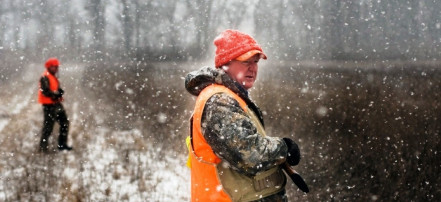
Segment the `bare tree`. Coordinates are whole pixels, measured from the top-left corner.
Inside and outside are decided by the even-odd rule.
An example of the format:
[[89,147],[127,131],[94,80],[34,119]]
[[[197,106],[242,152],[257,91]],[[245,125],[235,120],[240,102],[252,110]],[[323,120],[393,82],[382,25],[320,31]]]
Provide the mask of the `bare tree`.
[[[327,1],[323,0],[278,0],[270,2],[262,1],[240,1],[226,0],[221,2],[210,0],[185,0],[171,1],[151,0],[147,1],[135,0],[119,0],[105,1],[101,0],[60,2],[53,0],[43,0],[35,2],[20,0],[3,0],[0,6],[0,44],[4,49],[11,48],[27,52],[27,55],[47,55],[49,51],[55,51],[65,49],[74,50],[78,55],[85,52],[92,57],[103,58],[105,52],[116,54],[129,52],[135,50],[140,55],[156,57],[162,55],[186,55],[198,58],[205,56],[216,34],[226,28],[240,29],[251,24],[247,29],[256,30],[255,36],[277,55],[288,58],[305,59],[380,59],[439,58],[441,27],[441,18],[439,14],[441,3],[434,0],[427,0],[403,2],[396,0],[389,1],[361,0],[354,1],[344,0]],[[120,10],[106,9],[109,2]],[[118,20],[106,20],[110,16]],[[113,44],[122,44],[119,46],[110,46]]]
[[129,1],[127,0],[121,0],[122,8],[122,12],[121,19],[123,27],[122,32],[123,30],[123,42],[124,48],[126,55],[130,51],[133,33],[133,26],[132,13],[133,13],[131,9],[132,7]]
[[424,49],[422,54],[430,56],[436,59],[441,51],[441,42],[440,38],[441,34],[441,14],[440,16],[441,5],[438,1],[434,0],[424,1],[424,6],[421,6],[422,10],[420,11],[423,19],[421,20],[424,22],[424,26],[421,28],[426,31],[423,32],[423,38],[425,41],[425,45],[429,47]]
[[209,41],[209,36],[214,35],[211,33],[214,33],[213,28],[211,22],[212,12],[211,14],[212,8],[213,0],[186,0],[187,7],[193,15],[195,25],[196,37],[196,46],[200,52],[199,57],[207,51],[207,46],[210,42]]
[[142,10],[141,6],[139,2],[139,0],[133,0],[135,16],[134,14],[134,27],[135,43],[134,47],[137,48],[140,42],[140,34],[141,18]]
[[106,46],[105,39],[105,29],[106,25],[105,16],[105,3],[100,0],[92,0],[88,6],[87,8],[92,18],[93,49],[93,54],[97,58],[102,58],[104,54],[103,53]]
[[3,17],[3,16],[5,12],[4,6],[5,8],[5,6],[2,2],[0,5],[0,48],[1,46],[3,50],[3,41],[4,35],[5,25],[3,19],[2,21]]

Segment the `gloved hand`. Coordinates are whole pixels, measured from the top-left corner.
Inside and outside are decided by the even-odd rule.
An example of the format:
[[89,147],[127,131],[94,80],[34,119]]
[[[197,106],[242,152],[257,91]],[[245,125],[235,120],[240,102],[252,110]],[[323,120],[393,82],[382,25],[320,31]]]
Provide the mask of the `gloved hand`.
[[298,165],[299,162],[301,158],[300,151],[298,146],[292,139],[288,138],[283,138],[283,139],[286,144],[288,148],[288,153],[287,160],[286,160],[289,164],[293,166]]
[[59,87],[58,91],[61,96],[64,94],[64,90],[60,88]]
[[58,101],[63,96],[64,92],[60,87],[57,91],[55,91],[52,97],[53,102],[54,101]]

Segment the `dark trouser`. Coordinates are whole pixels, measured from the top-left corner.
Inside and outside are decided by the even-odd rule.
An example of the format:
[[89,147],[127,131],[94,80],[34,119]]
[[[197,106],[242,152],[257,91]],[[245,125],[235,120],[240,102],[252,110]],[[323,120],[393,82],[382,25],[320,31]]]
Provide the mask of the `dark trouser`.
[[55,104],[43,105],[44,118],[44,122],[42,131],[42,135],[40,143],[40,149],[45,150],[47,150],[48,146],[48,139],[52,132],[55,122],[56,121],[59,123],[60,127],[58,141],[58,145],[67,145],[68,132],[69,128],[69,121],[63,106],[60,102]]

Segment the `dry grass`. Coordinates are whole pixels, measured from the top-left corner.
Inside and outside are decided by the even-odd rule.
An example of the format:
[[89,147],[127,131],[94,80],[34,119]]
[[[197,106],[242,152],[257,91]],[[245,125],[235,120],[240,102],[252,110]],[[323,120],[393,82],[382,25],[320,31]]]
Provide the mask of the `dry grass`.
[[[138,96],[128,97],[122,97],[119,91],[108,97],[104,96],[93,86],[98,79],[87,80],[87,73],[83,74],[82,68],[78,69],[65,65],[61,73],[62,86],[66,92],[64,105],[71,123],[68,143],[73,145],[75,151],[67,152],[50,151],[46,154],[37,152],[42,122],[42,115],[41,106],[32,98],[18,114],[11,114],[7,106],[1,118],[9,121],[8,125],[1,131],[0,142],[0,152],[1,156],[0,167],[1,171],[0,200],[5,201],[110,201],[147,200],[156,201],[161,198],[171,200],[177,197],[161,190],[161,186],[170,181],[181,181],[182,177],[174,177],[168,173],[179,172],[186,173],[179,170],[185,166],[185,156],[182,152],[170,150],[175,145],[169,145],[169,150],[160,151],[161,142],[153,138],[156,131],[147,127],[154,123],[144,124],[144,120],[149,120],[146,115],[144,118],[137,116],[150,110],[137,111],[137,106],[126,108],[128,102],[138,104],[141,100]],[[41,69],[30,67],[30,74],[32,78],[24,82],[17,81],[8,83],[5,89],[15,89],[2,95],[2,104],[9,103],[11,109],[15,108],[14,98],[21,98],[29,93],[36,97],[36,86]],[[58,134],[56,126],[49,140],[51,150],[56,150]],[[186,184],[179,184],[171,186],[183,201],[187,199],[180,189],[185,189]],[[109,77],[102,79],[114,88],[116,83],[122,81],[117,77]],[[157,171],[165,171],[159,176],[150,177]],[[165,163],[170,163],[176,170],[166,168]],[[166,159],[167,156],[174,156],[175,160]],[[126,115],[134,110],[131,116]],[[127,79],[122,82],[130,83]],[[158,165],[152,163],[158,161]]]
[[[257,85],[250,93],[265,113],[266,127],[269,134],[276,136],[290,136],[299,142],[303,153],[303,159],[298,169],[307,180],[313,192],[305,196],[296,191],[296,187],[290,183],[289,196],[293,199],[317,201],[330,200],[435,200],[441,198],[441,194],[438,188],[440,179],[438,175],[440,158],[440,125],[441,75],[440,64],[435,62],[389,62],[367,63],[347,62],[337,63],[293,62],[270,67],[263,67]],[[94,91],[112,101],[117,106],[127,106],[134,103],[136,110],[129,107],[119,108],[118,114],[133,114],[133,121],[142,117],[143,127],[154,131],[152,138],[155,142],[167,145],[173,145],[177,151],[182,151],[181,141],[187,133],[187,121],[192,108],[193,99],[183,88],[183,77],[188,71],[176,66],[155,66],[142,64],[122,66],[116,65],[98,73],[106,80],[92,79],[97,87]],[[135,90],[132,95],[116,90],[113,85],[105,85],[106,81],[117,81],[124,78],[123,86]],[[167,122],[158,124],[158,117],[162,112],[167,118]]]
[[[312,193],[303,196],[292,183],[288,184],[289,201],[368,201],[372,200],[389,201],[439,201],[441,197],[439,189],[440,154],[441,74],[440,64],[434,62],[420,63],[394,62],[368,63],[302,63],[292,62],[261,68],[259,80],[250,94],[264,112],[267,133],[273,136],[291,136],[300,144],[303,158],[297,169],[309,184]],[[76,149],[71,154],[53,152],[45,156],[35,152],[42,120],[41,109],[37,104],[26,106],[18,115],[3,113],[2,118],[11,119],[10,124],[2,132],[0,140],[1,161],[0,165],[1,177],[0,193],[6,201],[92,201],[127,200],[135,197],[152,199],[151,193],[155,193],[155,200],[166,199],[167,193],[156,193],[167,179],[165,175],[155,175],[164,168],[185,162],[186,149],[183,141],[188,132],[188,119],[192,111],[194,100],[184,89],[183,78],[190,69],[171,62],[166,64],[107,64],[86,67],[84,73],[80,71],[64,72],[61,79],[66,90],[66,109],[71,122],[70,141]],[[116,183],[126,179],[136,190],[137,196],[119,194]],[[89,161],[99,161],[109,157],[91,152],[96,149],[114,155],[112,161],[103,161],[103,169],[100,164]],[[12,91],[5,91],[1,98],[4,103],[12,99]],[[36,84],[36,79],[15,88],[25,90]],[[177,170],[174,177],[185,180],[184,172]],[[74,179],[66,174],[66,168],[75,174]],[[22,83],[14,82],[3,87],[7,88]],[[56,134],[49,139],[55,144]],[[169,165],[163,162],[174,162]]]
[[181,152],[186,152],[185,148],[181,145],[183,136],[187,134],[188,128],[188,123],[184,120],[188,120],[191,114],[192,97],[189,97],[183,86],[183,78],[187,72],[173,63],[167,65],[163,64],[157,66],[150,64],[115,64],[107,66],[92,67],[88,68],[84,78],[84,83],[92,88],[91,93],[103,100],[104,102],[112,104],[107,120],[103,121],[109,126],[118,129],[125,129],[140,128],[143,130],[151,131],[151,136],[147,137],[151,142],[162,145],[167,149],[176,149]]
[[[370,63],[364,64],[352,63],[307,65],[303,64],[282,66],[278,67],[268,75],[263,75],[260,84],[253,94],[261,108],[265,109],[268,115],[266,124],[271,133],[280,136],[290,135],[299,141],[303,154],[303,159],[298,169],[310,184],[311,194],[299,199],[320,200],[347,200],[352,201],[385,200],[431,200],[436,201],[441,198],[441,193],[438,188],[441,180],[439,176],[441,143],[440,133],[441,105],[441,70],[438,63],[396,63]],[[297,198],[296,193],[291,198]]]

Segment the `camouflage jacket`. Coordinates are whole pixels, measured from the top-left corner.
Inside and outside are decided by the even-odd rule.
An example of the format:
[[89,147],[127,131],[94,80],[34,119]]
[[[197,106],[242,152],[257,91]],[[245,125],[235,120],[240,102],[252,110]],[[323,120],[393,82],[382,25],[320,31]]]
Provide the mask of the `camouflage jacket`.
[[[201,123],[201,129],[204,137],[213,150],[216,155],[228,162],[233,169],[250,176],[254,175],[259,172],[267,170],[284,162],[287,155],[287,146],[281,138],[265,136],[257,133],[257,129],[250,118],[234,98],[226,94],[214,94],[206,103],[203,113]],[[256,105],[248,96],[248,92],[236,82],[231,79],[223,70],[208,67],[204,67],[187,75],[185,79],[185,86],[188,92],[196,96],[207,86],[214,83],[223,85],[239,95],[255,113],[259,118],[263,126],[263,120],[261,111]]]

